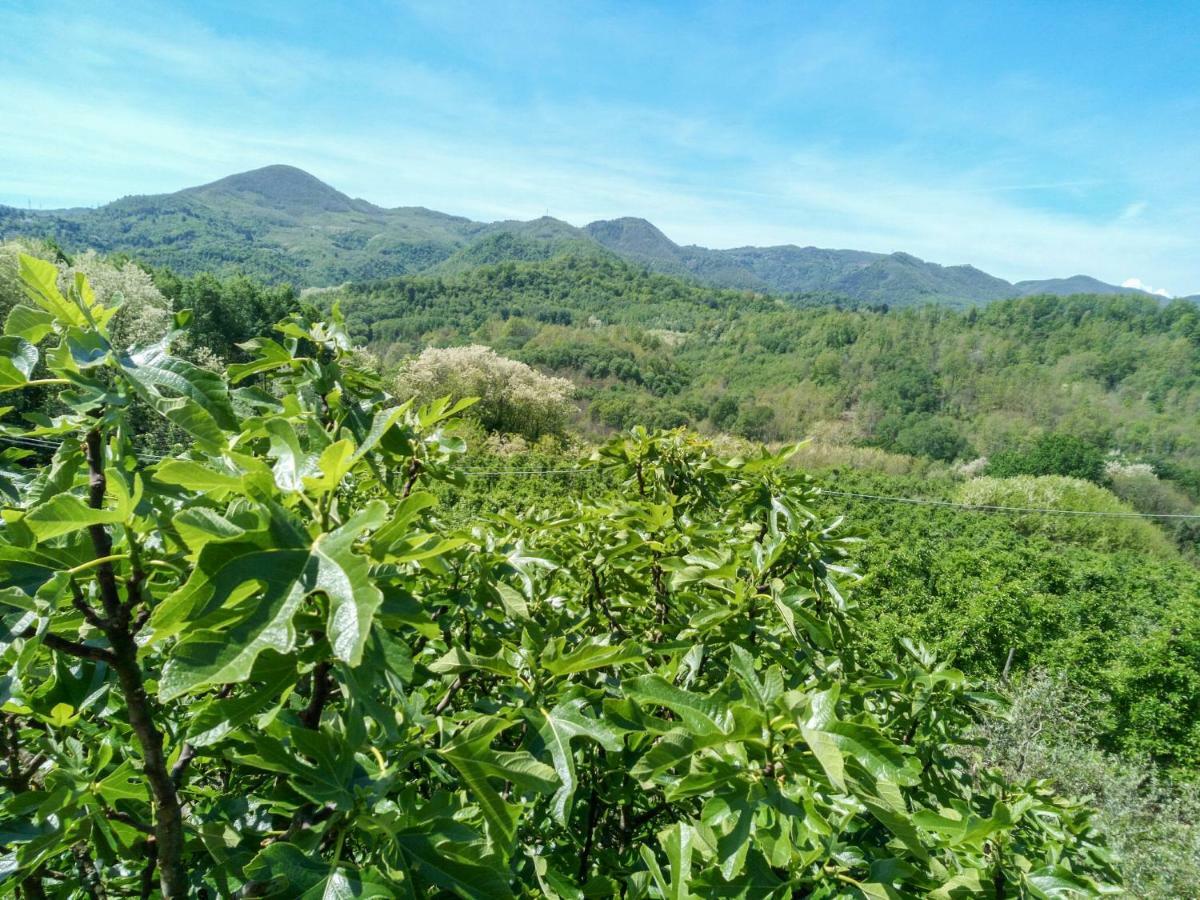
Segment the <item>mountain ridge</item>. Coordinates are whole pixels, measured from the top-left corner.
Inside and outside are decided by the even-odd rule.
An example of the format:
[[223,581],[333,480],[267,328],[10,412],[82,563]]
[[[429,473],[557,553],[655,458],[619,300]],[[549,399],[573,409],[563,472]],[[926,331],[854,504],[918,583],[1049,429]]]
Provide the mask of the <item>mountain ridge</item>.
[[152,265],[167,266],[186,274],[212,269],[223,274],[239,270],[270,281],[288,281],[306,287],[414,273],[441,274],[503,261],[541,259],[560,253],[608,253],[656,272],[690,278],[712,286],[784,294],[822,292],[843,295],[855,301],[903,306],[930,302],[962,307],[1030,293],[1070,293],[1153,294],[1105,283],[1085,275],[1010,283],[970,265],[943,266],[903,252],[887,253],[793,245],[717,249],[677,244],[649,220],[630,216],[591,222],[581,228],[551,217],[486,223],[422,207],[384,207],[345,194],[298,167],[277,164],[234,174],[168,194],[126,196],[99,207],[36,211],[0,206],[0,235],[51,237],[71,251],[93,248],[103,252],[127,252]]

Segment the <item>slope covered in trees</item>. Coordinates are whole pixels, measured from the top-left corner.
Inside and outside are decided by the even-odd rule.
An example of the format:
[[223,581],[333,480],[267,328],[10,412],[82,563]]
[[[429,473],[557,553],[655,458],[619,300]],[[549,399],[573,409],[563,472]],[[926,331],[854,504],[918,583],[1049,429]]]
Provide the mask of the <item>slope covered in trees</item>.
[[339,298],[354,333],[391,365],[427,344],[480,343],[578,382],[587,417],[599,426],[702,424],[770,441],[812,435],[835,443],[864,445],[947,461],[1031,454],[1045,435],[1068,434],[1103,457],[1114,451],[1126,462],[1146,462],[1200,497],[1200,307],[1182,300],[1167,304],[1136,296],[1032,297],[1001,301],[979,310],[839,308],[821,294],[778,298],[711,288],[646,272],[613,260],[561,257],[542,262],[486,266],[448,278],[406,277],[313,294],[323,304]]

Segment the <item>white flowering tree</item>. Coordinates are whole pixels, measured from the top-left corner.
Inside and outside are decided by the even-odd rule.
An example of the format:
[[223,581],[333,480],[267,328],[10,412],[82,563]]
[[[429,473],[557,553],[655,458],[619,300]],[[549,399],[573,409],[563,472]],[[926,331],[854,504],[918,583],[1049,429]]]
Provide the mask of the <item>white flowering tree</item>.
[[533,441],[545,435],[561,434],[574,408],[571,399],[574,388],[569,380],[542,374],[524,363],[506,358],[481,344],[449,348],[428,348],[400,369],[396,380],[397,396],[415,396],[420,403],[448,395],[455,401],[470,397],[480,398],[471,410],[484,427],[492,431],[519,434]]
[[[69,262],[60,259],[57,265],[59,290],[66,293],[79,273],[86,277],[99,303],[118,308],[109,326],[115,339],[124,344],[146,344],[162,338],[172,326],[171,304],[155,285],[149,273],[131,261],[117,265],[91,250],[74,256]],[[34,242],[17,240],[0,244],[0,316],[7,315],[8,310],[23,299],[23,294],[18,273],[18,259],[22,253],[46,256],[46,248]]]

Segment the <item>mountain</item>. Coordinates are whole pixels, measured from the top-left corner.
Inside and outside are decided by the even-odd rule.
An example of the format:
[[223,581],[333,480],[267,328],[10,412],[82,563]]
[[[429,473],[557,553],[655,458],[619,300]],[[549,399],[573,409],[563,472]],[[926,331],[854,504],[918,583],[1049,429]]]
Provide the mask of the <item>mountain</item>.
[[323,213],[361,213],[372,215],[383,211],[364,200],[354,200],[301,169],[284,165],[273,165],[259,169],[226,177],[212,183],[179,191],[180,195],[194,198],[212,205],[239,205],[255,211],[264,208],[276,210],[283,214],[300,218],[318,217]]
[[674,243],[658,228],[644,219],[627,217],[619,219],[595,221],[583,229],[598,242],[628,261],[639,263],[657,272],[694,278],[715,286],[787,293],[801,291],[830,291],[839,278],[884,257],[880,254],[846,250],[825,250],[812,247],[802,248],[790,245],[763,248],[745,247],[726,250],[714,250],[693,245],[681,246]]
[[53,238],[69,252],[91,247],[102,252],[125,252],[150,265],[169,267],[185,275],[205,270],[225,274],[241,271],[269,281],[319,286],[413,273],[452,274],[480,265],[545,259],[562,254],[617,257],[659,273],[682,276],[713,286],[772,293],[833,293],[864,303],[900,306],[926,303],[965,306],[1034,293],[1144,293],[1082,276],[1012,284],[967,265],[943,266],[903,253],[890,254],[789,245],[716,249],[676,244],[648,220],[630,217],[592,222],[582,229],[548,216],[531,221],[480,222],[419,207],[384,208],[344,194],[299,168],[274,164],[166,195],[128,196],[100,207],[37,211],[0,206],[0,237],[23,235]]
[[416,207],[384,209],[341,193],[304,171],[290,166],[269,166],[170,194],[126,197],[94,209],[73,209],[42,212],[0,207],[0,235],[25,234],[52,237],[69,251],[91,247],[102,252],[126,252],[149,264],[169,267],[185,274],[208,270],[224,274],[240,271],[271,281],[288,281],[301,286],[325,285],[419,271],[441,262],[488,227],[468,219]]
[[905,253],[895,253],[857,269],[828,288],[861,300],[879,303],[895,303],[894,298],[907,298],[909,302],[944,302],[953,304],[957,301],[980,303],[1012,296],[1012,284],[967,265],[945,267],[924,261]]
[[612,255],[599,246],[582,230],[560,220],[546,216],[532,221],[503,221],[484,226],[478,236],[446,258],[425,271],[430,274],[443,275],[455,274],[479,266],[511,261],[540,261],[564,254],[585,255]]
[[686,275],[720,287],[746,288],[784,293],[825,292],[841,294],[865,303],[903,305],[933,302],[959,306],[1039,293],[1063,296],[1086,293],[1111,294],[1146,294],[1136,289],[1113,286],[1087,276],[1011,283],[968,265],[941,266],[902,252],[889,254],[788,245],[717,250],[676,244],[646,219],[626,218],[593,222],[583,230],[619,256],[665,274]]
[[1118,294],[1143,295],[1147,292],[1134,288],[1108,284],[1086,275],[1076,275],[1068,278],[1018,281],[1013,285],[1022,297],[1038,294],[1049,294],[1063,296],[1088,293],[1095,294]]

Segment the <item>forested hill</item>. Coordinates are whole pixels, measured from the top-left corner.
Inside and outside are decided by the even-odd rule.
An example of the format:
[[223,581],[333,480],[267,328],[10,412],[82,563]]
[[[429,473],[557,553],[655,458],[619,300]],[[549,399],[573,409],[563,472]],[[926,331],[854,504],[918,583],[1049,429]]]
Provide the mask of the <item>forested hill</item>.
[[1067,432],[1101,450],[1191,471],[1190,478],[1200,487],[1195,462],[1200,446],[1200,307],[1182,300],[1164,304],[1148,297],[1079,295],[1063,299],[1044,295],[998,301],[985,308],[955,311],[933,307],[884,313],[880,308],[839,308],[827,294],[794,295],[787,300],[705,287],[610,260],[562,257],[542,262],[486,266],[449,277],[408,276],[312,294],[327,304],[338,297],[356,334],[390,363],[431,344],[479,343],[577,381],[589,416],[600,426],[699,424],[770,440],[812,435],[943,460],[964,460],[1018,448],[1049,432]]
[[775,293],[830,292],[862,302],[903,306],[930,302],[963,307],[1027,293],[1131,292],[1084,276],[1013,284],[967,265],[943,266],[903,253],[886,254],[789,245],[718,250],[676,244],[647,220],[631,218],[594,222],[582,229],[548,217],[528,222],[481,223],[419,207],[384,208],[347,196],[300,169],[277,164],[169,194],[126,197],[95,209],[36,211],[0,206],[0,238],[22,236],[51,237],[66,249],[128,253],[143,262],[185,273],[246,274],[277,283],[316,286],[428,271],[455,272],[483,263],[544,259],[566,252],[583,256],[614,255],[660,273],[683,276],[709,285]]

